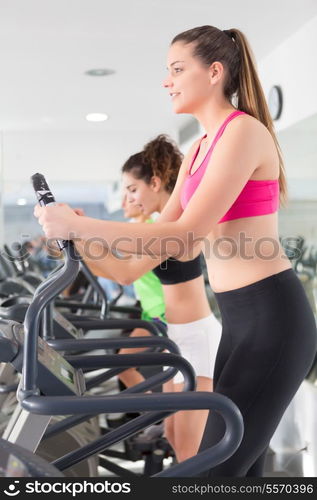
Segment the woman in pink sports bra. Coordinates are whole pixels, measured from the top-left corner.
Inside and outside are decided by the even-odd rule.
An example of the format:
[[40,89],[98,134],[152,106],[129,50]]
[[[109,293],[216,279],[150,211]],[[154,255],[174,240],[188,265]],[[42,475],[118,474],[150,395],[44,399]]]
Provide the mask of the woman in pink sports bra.
[[[198,245],[202,245],[208,268],[209,279],[220,309],[223,329],[214,371],[214,390],[229,397],[237,404],[243,416],[245,429],[240,447],[227,461],[206,472],[207,476],[261,476],[266,452],[273,434],[284,412],[311,366],[316,352],[316,326],[314,317],[303,289],[279,243],[277,213],[279,201],[286,197],[286,184],[283,163],[272,122],[257,74],[251,50],[243,33],[236,29],[222,31],[212,26],[202,26],[181,33],[174,38],[168,52],[168,73],[164,85],[171,97],[174,112],[191,114],[198,120],[206,132],[205,136],[194,144],[183,161],[175,188],[156,224],[130,224],[79,217],[66,205],[44,208],[36,207],[35,212],[48,238],[67,238],[71,235],[84,240],[95,237],[103,238],[107,246],[129,253],[154,253],[164,260],[168,256],[176,257]],[[201,451],[218,442],[224,433],[224,424],[217,412],[210,412],[201,445]]]

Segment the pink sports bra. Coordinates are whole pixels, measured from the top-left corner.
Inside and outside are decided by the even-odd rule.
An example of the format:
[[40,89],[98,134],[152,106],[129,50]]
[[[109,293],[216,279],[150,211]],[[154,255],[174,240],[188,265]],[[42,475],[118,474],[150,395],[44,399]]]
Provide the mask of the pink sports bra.
[[[276,212],[279,207],[279,184],[278,179],[274,180],[249,180],[233,204],[228,211],[218,222],[218,224],[224,222],[235,219],[270,214]],[[181,205],[184,210],[202,179],[210,159],[213,150],[217,142],[222,135],[228,123],[237,116],[241,115],[246,113],[239,111],[235,111],[229,115],[221,126],[216,135],[204,159],[196,171],[192,175],[191,171],[193,164],[199,152],[200,143],[193,157],[187,176],[182,187],[181,196]]]

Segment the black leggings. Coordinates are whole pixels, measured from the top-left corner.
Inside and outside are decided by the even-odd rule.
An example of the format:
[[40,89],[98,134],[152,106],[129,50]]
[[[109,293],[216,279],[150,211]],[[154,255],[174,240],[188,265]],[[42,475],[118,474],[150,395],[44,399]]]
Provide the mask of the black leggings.
[[[317,337],[315,320],[301,283],[291,268],[250,285],[234,290],[215,294],[222,315],[223,330],[216,360],[214,375],[214,391],[225,395],[234,401],[241,411],[244,421],[244,436],[240,446],[234,455],[225,462],[210,470],[205,474],[209,477],[227,477],[262,476],[265,456],[271,438],[283,414],[309,370],[315,357]],[[224,434],[224,421],[218,413],[210,412],[201,445],[200,452],[218,442]]]

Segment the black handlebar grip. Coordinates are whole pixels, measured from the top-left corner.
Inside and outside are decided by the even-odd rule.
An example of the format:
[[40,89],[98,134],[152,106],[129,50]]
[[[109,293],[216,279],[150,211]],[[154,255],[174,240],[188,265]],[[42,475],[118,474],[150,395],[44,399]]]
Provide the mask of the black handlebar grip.
[[50,204],[55,203],[55,199],[53,195],[50,190],[45,178],[42,174],[36,173],[31,178],[32,184],[40,205],[45,206]]
[[[44,176],[39,173],[32,175],[31,178],[32,184],[39,203],[42,206],[47,206],[51,204],[55,204],[56,202],[54,197],[48,185]],[[60,250],[62,250],[68,245],[68,241],[63,240],[63,241],[57,239],[57,243]]]

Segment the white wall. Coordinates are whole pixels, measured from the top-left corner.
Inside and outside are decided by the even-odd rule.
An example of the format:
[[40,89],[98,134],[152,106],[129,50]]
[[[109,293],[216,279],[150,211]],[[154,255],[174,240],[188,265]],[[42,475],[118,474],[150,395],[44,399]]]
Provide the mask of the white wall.
[[36,171],[42,171],[49,170],[51,179],[56,180],[71,181],[75,178],[79,181],[108,180],[117,178],[122,164],[129,156],[143,147],[144,143],[150,139],[151,135],[143,132],[125,131],[121,133],[104,131],[100,132],[96,130],[91,132],[73,131],[27,132],[8,132],[4,134],[4,172],[6,181],[20,181],[27,178]]
[[300,29],[288,38],[260,62],[259,67],[260,77],[267,97],[272,85],[280,85],[283,92],[283,110],[280,119],[275,122],[275,126],[284,157],[290,196],[292,200],[317,200],[317,140],[317,94],[316,90],[317,70],[316,54],[317,42],[317,17],[314,17]]
[[[143,148],[144,144],[155,136],[149,131],[134,131],[112,132],[93,130],[88,132],[76,131],[51,131],[7,132],[3,134],[3,168],[5,183],[5,203],[15,203],[16,198],[29,196],[30,176],[38,171],[46,175],[52,184],[63,182],[70,188],[70,195],[72,195],[72,183],[75,190],[79,184],[90,190],[90,196],[95,196],[90,187],[95,183],[97,187],[95,194],[100,200],[98,185],[104,184],[108,181],[119,180],[121,168],[125,160],[132,154]],[[175,138],[176,130],[166,131]]]
[[305,199],[313,199],[317,200],[317,181],[316,177],[317,155],[317,114],[279,132],[279,139],[281,147],[284,153],[284,158],[288,177],[289,177],[294,196],[297,197],[295,192],[300,191]]
[[276,130],[282,130],[316,113],[317,113],[317,94],[316,90],[317,68],[316,58],[317,38],[317,17],[314,17],[299,30],[289,37],[272,52],[259,63],[259,71],[262,84],[267,95],[271,86],[277,84],[281,86],[283,91],[284,101],[282,116],[276,123]]

